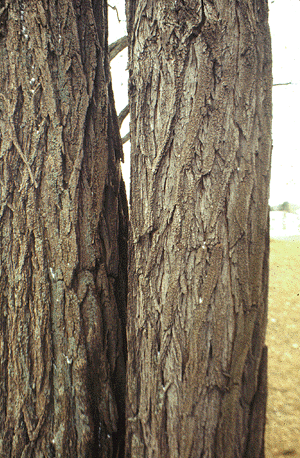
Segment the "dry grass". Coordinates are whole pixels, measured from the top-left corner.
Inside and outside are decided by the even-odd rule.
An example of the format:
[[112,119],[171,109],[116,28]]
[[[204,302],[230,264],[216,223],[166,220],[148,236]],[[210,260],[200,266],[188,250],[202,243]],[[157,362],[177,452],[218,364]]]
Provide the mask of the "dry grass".
[[266,458],[283,457],[291,457],[300,458],[300,239],[292,238],[288,240],[271,240],[270,265],[269,303],[269,316],[267,338],[269,361],[269,366],[268,370],[269,378],[266,439]]

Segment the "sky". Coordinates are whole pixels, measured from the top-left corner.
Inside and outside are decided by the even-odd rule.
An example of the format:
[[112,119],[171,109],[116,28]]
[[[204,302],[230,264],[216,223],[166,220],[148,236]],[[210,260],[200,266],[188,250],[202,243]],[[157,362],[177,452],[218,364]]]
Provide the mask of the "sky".
[[[269,0],[269,21],[272,41],[273,61],[273,83],[277,86],[273,86],[273,140],[272,163],[270,193],[270,206],[277,205],[285,201],[300,205],[300,143],[299,139],[300,123],[300,0]],[[128,75],[126,70],[127,62],[127,48],[111,62],[111,67],[116,106],[118,112],[127,105],[127,83]],[[109,7],[109,43],[113,42],[126,34],[125,0],[110,0],[109,5],[118,7],[118,16],[115,10]],[[124,146],[125,162],[122,166],[127,191],[129,193],[130,145],[128,141]],[[129,130],[129,115],[122,125],[121,133],[123,137]]]
[[271,0],[269,7],[269,19],[272,41],[273,63],[273,84],[292,83],[286,86],[273,86],[273,141],[272,164],[270,196],[270,206],[286,201],[300,205],[300,144],[299,140],[300,124],[300,30],[299,22],[300,18],[300,0]]

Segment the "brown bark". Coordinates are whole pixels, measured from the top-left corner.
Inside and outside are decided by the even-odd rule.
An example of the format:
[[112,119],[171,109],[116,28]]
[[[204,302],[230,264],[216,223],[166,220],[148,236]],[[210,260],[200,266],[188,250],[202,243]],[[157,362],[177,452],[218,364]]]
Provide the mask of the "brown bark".
[[169,2],[165,1],[127,0],[129,32],[129,84],[131,123],[131,249],[129,270],[126,457],[134,458],[263,457],[266,392],[266,349],[264,345],[266,328],[269,248],[268,214],[271,144],[271,53],[267,1],[218,1],[198,0]]
[[0,60],[0,175],[1,179],[0,224],[0,456],[4,458],[97,457],[120,457],[124,432],[125,360],[124,356],[127,246],[127,202],[120,167],[122,148],[110,81],[107,36],[107,7],[105,1],[40,0],[18,1],[1,1]]

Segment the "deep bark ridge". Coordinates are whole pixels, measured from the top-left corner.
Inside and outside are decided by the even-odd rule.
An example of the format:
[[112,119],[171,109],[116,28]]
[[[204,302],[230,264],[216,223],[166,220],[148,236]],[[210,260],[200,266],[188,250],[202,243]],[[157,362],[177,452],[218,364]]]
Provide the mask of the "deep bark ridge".
[[125,309],[127,285],[127,202],[119,164],[122,154],[122,147],[111,87],[107,38],[107,9],[105,1],[36,0],[1,2],[0,56],[0,172],[1,176],[0,229],[0,457],[103,457],[121,456],[118,450],[124,448],[125,348]]
[[268,205],[271,151],[271,52],[267,1],[165,1],[127,0],[129,36],[129,86],[131,121],[131,219],[128,318],[127,425],[126,456],[132,458],[263,457],[266,398],[266,349],[264,345],[266,328],[269,248]]

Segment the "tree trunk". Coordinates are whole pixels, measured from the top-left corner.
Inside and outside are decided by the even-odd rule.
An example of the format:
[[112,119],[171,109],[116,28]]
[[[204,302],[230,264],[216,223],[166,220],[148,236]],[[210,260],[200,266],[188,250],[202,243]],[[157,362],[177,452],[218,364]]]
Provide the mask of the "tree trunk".
[[0,456],[13,458],[90,457],[118,457],[124,441],[125,363],[124,359],[127,245],[127,202],[120,167],[122,149],[110,80],[107,38],[107,8],[105,0],[83,1],[61,0],[10,1],[1,1],[0,58],[0,146],[1,150],[0,165],[1,180],[0,227]]
[[271,144],[271,51],[267,1],[165,1],[127,0],[130,46],[129,50],[131,127],[131,217],[128,315],[127,412],[126,457],[200,458],[263,457],[267,381],[266,376],[267,354],[265,344],[267,308],[269,239],[268,214]]

